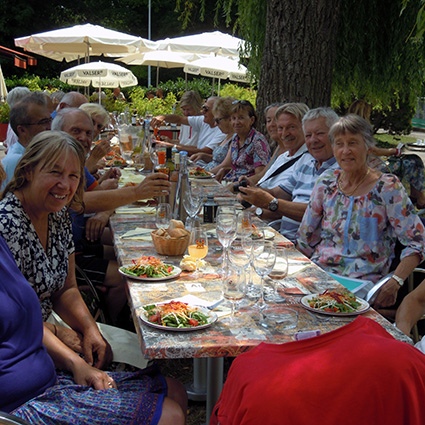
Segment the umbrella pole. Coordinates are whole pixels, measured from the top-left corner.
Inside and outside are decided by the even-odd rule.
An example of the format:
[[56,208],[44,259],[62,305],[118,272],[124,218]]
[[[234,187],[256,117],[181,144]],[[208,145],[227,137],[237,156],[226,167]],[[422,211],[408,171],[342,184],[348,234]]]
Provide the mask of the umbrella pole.
[[99,85],[98,100],[100,106],[101,104],[101,79],[99,75]]
[[156,86],[158,89],[159,79],[159,66],[157,66],[157,70],[156,81]]
[[185,90],[187,90],[187,83],[188,85],[187,78],[187,73],[185,73]]
[[221,80],[219,77],[218,82],[218,97],[220,94],[220,86]]

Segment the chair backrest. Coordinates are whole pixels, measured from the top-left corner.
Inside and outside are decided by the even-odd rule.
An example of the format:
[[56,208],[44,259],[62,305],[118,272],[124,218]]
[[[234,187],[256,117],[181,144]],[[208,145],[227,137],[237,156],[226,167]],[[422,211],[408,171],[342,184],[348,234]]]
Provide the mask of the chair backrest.
[[18,417],[9,414],[4,412],[0,412],[0,425],[30,425],[28,422]]

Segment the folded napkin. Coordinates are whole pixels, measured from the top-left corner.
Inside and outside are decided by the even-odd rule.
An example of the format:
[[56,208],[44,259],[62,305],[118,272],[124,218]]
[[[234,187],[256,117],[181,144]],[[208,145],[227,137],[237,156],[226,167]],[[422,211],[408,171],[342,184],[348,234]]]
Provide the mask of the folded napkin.
[[123,207],[119,207],[114,211],[118,214],[155,214],[156,212],[156,207],[136,207],[127,206]]
[[151,232],[155,229],[138,228],[138,227],[132,230],[131,230],[120,236],[121,239],[149,241],[151,240]]

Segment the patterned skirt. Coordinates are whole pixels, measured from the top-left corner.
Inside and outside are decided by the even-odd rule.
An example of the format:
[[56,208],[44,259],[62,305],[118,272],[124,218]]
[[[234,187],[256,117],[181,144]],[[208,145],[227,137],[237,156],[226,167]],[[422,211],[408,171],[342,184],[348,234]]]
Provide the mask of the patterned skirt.
[[96,390],[86,386],[75,385],[70,374],[58,372],[58,383],[41,394],[13,411],[12,414],[22,418],[32,424],[43,425],[65,425],[72,424],[81,425],[85,424],[96,425],[110,424],[119,425],[138,425],[157,424],[161,416],[164,397],[167,395],[167,385],[163,376],[158,372],[156,367],[151,367],[135,373],[129,372],[112,372],[108,374],[116,381],[118,389]]

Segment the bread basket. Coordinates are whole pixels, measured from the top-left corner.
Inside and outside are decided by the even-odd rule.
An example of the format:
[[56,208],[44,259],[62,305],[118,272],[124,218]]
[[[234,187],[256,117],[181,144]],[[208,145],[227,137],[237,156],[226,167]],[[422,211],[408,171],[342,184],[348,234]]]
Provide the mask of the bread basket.
[[161,236],[155,233],[157,231],[152,231],[151,235],[153,242],[155,248],[158,253],[163,255],[176,256],[183,255],[187,248],[189,243],[189,238],[190,234],[189,232],[184,236],[179,237]]

